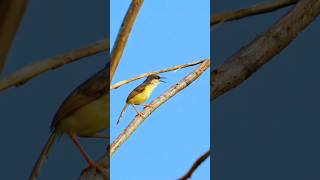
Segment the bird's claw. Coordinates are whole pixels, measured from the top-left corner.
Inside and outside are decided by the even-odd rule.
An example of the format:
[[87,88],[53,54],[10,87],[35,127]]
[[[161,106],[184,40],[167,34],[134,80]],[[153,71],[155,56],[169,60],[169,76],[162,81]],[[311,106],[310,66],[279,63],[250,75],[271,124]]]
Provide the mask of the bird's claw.
[[153,108],[153,105],[149,104],[144,105],[145,109],[146,107]]
[[145,115],[143,113],[139,112],[138,111],[137,115],[143,117]]

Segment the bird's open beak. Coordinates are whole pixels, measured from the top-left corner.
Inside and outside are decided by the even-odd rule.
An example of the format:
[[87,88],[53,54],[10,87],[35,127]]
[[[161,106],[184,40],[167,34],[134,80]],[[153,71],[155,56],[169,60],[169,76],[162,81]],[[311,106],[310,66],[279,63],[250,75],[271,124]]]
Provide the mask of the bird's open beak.
[[161,82],[167,83],[165,81],[161,80],[161,79],[165,79],[165,77],[160,77],[160,83]]

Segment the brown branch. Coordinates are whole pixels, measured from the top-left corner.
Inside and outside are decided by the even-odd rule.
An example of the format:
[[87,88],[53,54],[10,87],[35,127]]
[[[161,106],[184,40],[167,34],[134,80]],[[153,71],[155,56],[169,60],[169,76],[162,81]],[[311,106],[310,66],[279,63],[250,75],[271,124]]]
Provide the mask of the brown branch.
[[0,3],[0,76],[6,60],[6,58],[10,50],[10,48],[14,39],[25,11],[27,7],[29,1],[27,0],[1,0]]
[[110,147],[110,156],[112,156],[124,142],[128,140],[128,139],[135,131],[144,121],[147,117],[161,105],[179,92],[185,88],[196,79],[206,70],[210,67],[210,61],[211,60],[207,59],[197,68],[180,81],[173,86],[168,90],[150,103],[151,107],[147,107],[142,111],[143,117],[141,116],[136,116],[127,127],[113,142]]
[[111,61],[110,76],[112,82],[112,80],[119,63],[125,48],[127,42],[134,23],[141,7],[144,1],[142,0],[133,0],[129,8],[121,26],[120,30],[111,53]]
[[293,4],[297,3],[298,0],[278,0],[268,3],[255,5],[251,7],[241,9],[234,11],[219,13],[210,17],[210,26],[212,26],[217,24],[223,22],[229,21],[236,20],[250,16],[252,16],[270,12],[286,7]]
[[192,175],[196,170],[210,155],[210,149],[202,155],[196,160],[192,166],[185,175],[179,178],[178,180],[186,180],[190,178],[191,178]]
[[300,0],[294,8],[277,22],[273,25],[264,33],[259,36],[246,46],[242,48],[232,56],[219,68],[215,72],[214,78],[211,78],[211,101],[222,95],[228,91],[238,86],[247,79],[275,56],[278,54],[292,42],[309,24],[313,22],[320,13],[320,0]]
[[53,69],[55,69],[64,65],[81,59],[101,52],[106,52],[109,48],[109,41],[99,41],[91,45],[78,49],[72,51],[62,55],[51,58],[46,59],[29,65],[8,76],[1,79],[0,82],[0,91],[9,88],[13,86],[19,86],[23,84],[36,76]]
[[188,67],[193,66],[199,64],[200,64],[205,60],[200,60],[202,61],[198,61],[185,64],[176,66],[169,68],[157,71],[150,72],[141,74],[135,77],[125,80],[121,81],[110,87],[111,90],[116,89],[124,85],[136,80],[149,76],[154,74],[158,74],[166,72],[173,71]]

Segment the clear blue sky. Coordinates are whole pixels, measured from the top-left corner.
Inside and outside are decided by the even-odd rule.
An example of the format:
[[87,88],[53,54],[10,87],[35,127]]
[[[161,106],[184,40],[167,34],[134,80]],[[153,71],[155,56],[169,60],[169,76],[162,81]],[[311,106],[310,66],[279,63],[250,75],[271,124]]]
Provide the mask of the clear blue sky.
[[[210,118],[209,71],[207,70],[203,75],[188,87],[156,110],[118,151],[111,160],[111,178],[125,180],[129,179],[150,180],[176,179],[185,173],[199,156],[210,148]],[[209,26],[210,0],[198,1],[174,1],[164,0],[162,1],[145,1],[136,21],[125,51],[114,78],[113,83],[135,76],[141,73],[157,70],[210,57],[210,30]],[[116,121],[130,91],[144,80],[139,80],[111,92],[111,141],[128,125],[135,115],[134,110],[130,107],[124,115],[121,124],[116,127]],[[124,16],[130,4],[129,0],[118,1],[111,0],[110,38],[112,47]],[[169,72],[160,75],[166,77],[167,83],[161,84],[154,92],[148,102],[155,98],[165,91],[194,69],[195,66],[174,72]],[[210,178],[210,164],[208,159],[194,175],[193,179],[202,180]]]

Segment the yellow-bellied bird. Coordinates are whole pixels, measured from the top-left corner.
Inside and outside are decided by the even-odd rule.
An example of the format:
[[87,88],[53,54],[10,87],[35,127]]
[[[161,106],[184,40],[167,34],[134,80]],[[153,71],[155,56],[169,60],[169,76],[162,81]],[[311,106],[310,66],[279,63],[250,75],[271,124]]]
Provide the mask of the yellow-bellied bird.
[[147,77],[145,81],[134,89],[129,95],[126,100],[126,103],[122,110],[118,119],[117,123],[118,125],[121,120],[122,116],[124,113],[129,104],[133,106],[134,109],[138,115],[142,115],[136,108],[134,105],[150,106],[151,105],[143,105],[143,104],[150,96],[154,89],[158,86],[160,82],[165,82],[160,79],[163,79],[165,77],[161,77],[157,75],[151,75]]

